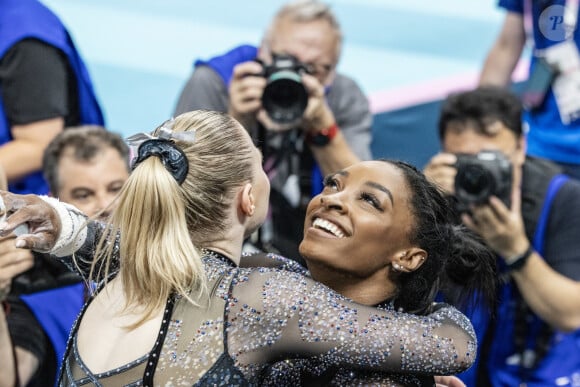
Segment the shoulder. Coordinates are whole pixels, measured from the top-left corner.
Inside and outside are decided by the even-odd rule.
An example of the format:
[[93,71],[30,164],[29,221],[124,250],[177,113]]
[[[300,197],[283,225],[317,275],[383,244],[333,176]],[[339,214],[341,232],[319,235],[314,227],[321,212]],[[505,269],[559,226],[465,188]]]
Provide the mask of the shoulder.
[[25,65],[31,67],[30,63],[46,66],[54,63],[58,64],[62,63],[66,63],[66,58],[62,52],[56,47],[44,41],[34,38],[28,38],[19,41],[9,48],[5,54],[0,60],[0,64],[5,64],[12,63],[16,66]]
[[205,64],[201,64],[196,66],[190,78],[195,81],[206,82],[206,83],[223,82],[220,76],[214,69],[209,66]]
[[195,61],[195,66],[215,63],[219,63],[223,64],[228,63],[240,63],[246,61],[251,60],[255,58],[257,54],[257,47],[252,45],[244,44],[245,45],[240,45],[233,48],[224,53],[214,56],[207,60],[199,59]]
[[568,178],[561,186],[556,195],[554,199],[554,203],[558,203],[563,206],[575,212],[577,211],[580,212],[580,181],[572,178]]
[[[561,167],[549,160],[533,157],[527,157],[524,166],[524,174],[523,189],[529,192],[534,191],[541,195],[544,201],[549,190],[552,186],[556,177],[562,175],[562,171]],[[580,201],[580,181],[570,177],[568,177],[559,188],[554,200],[558,200],[558,197],[576,196]]]
[[1,6],[4,10],[0,15],[0,24],[3,28],[0,31],[0,55],[6,48],[23,39],[30,38],[35,38],[56,46],[67,45],[70,39],[64,26],[56,15],[39,1],[31,0],[23,0],[19,1],[4,1]]
[[369,101],[367,97],[357,82],[353,79],[347,76],[341,74],[337,74],[327,93],[327,100],[330,107],[339,122],[339,125],[355,126],[362,125],[366,128],[370,127],[371,115]]
[[207,60],[197,60],[194,65],[196,69],[199,67],[204,66],[209,67],[215,71],[223,81],[225,84],[229,84],[234,68],[237,64],[252,60],[257,56],[257,48],[249,45],[242,45],[234,48],[224,54],[216,56]]
[[536,202],[541,205],[544,200],[545,196],[553,178],[557,175],[561,173],[561,168],[556,164],[549,160],[527,156],[523,168],[522,193],[524,200],[533,198],[535,203]]
[[355,79],[341,73],[337,73],[333,82],[330,89],[329,94],[341,94],[351,96],[355,96],[364,95],[364,94],[360,86]]

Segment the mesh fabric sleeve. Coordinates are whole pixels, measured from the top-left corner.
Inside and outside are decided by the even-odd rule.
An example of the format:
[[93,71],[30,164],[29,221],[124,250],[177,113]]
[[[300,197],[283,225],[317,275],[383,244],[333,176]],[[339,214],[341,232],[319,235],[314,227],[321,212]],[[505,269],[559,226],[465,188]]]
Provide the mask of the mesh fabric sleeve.
[[246,254],[241,257],[239,267],[253,268],[264,267],[271,268],[298,273],[305,275],[310,276],[307,268],[303,266],[295,260],[289,259],[280,255],[272,253],[259,252],[257,253]]
[[454,374],[466,369],[475,361],[476,339],[469,321],[462,315],[444,308],[429,316],[417,316],[359,305],[341,296],[325,286],[298,274],[268,269],[245,271],[232,287],[231,299],[226,315],[228,323],[228,351],[240,368],[251,377],[262,371],[261,365],[293,358],[309,358],[323,368],[336,366],[387,372],[430,374]]

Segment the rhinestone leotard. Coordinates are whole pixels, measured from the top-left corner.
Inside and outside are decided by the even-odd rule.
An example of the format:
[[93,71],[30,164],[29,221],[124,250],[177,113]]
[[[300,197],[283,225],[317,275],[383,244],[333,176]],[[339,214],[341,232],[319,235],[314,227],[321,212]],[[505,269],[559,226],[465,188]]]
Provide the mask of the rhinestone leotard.
[[[276,369],[276,379],[269,379],[272,364],[297,364],[319,374],[333,367],[342,370],[336,374],[335,381],[365,379],[362,369],[370,379],[382,373],[422,374],[452,374],[468,368],[474,360],[476,345],[469,321],[452,308],[444,308],[429,316],[414,316],[358,305],[301,274],[270,268],[238,268],[226,258],[210,252],[203,257],[209,292],[198,299],[199,306],[195,306],[182,297],[172,297],[168,301],[163,323],[160,327],[158,343],[145,358],[137,359],[124,367],[95,375],[83,364],[76,348],[77,323],[72,333],[60,378],[60,385],[72,386],[89,384],[106,386],[193,385],[261,385],[270,380],[276,380],[277,385],[297,385],[293,367]],[[404,385],[396,383],[396,377],[391,385]],[[357,374],[349,371],[356,368]]]

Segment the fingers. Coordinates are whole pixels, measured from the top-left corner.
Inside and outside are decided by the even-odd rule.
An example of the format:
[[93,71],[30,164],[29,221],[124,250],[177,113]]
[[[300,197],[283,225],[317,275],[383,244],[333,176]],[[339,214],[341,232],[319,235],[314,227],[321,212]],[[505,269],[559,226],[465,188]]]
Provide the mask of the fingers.
[[262,71],[262,67],[258,62],[251,61],[245,62],[235,66],[229,88],[230,102],[230,110],[232,115],[237,118],[240,115],[245,115],[257,112],[261,106],[261,99],[266,83],[266,79],[261,75]]
[[43,200],[34,195],[22,195],[14,194],[10,192],[6,191],[0,191],[0,196],[2,197],[5,210],[10,214],[10,213],[22,208],[41,200]]
[[0,224],[0,235],[4,236],[8,235],[14,231],[18,226],[26,224],[30,222],[36,222],[43,219],[41,214],[39,217],[39,213],[34,210],[39,206],[31,205],[31,206],[22,208],[11,214]]
[[436,386],[447,387],[463,387],[467,386],[457,377],[453,376],[436,376],[434,377],[436,384]]
[[496,197],[490,197],[489,204],[470,207],[470,217],[465,215],[462,218],[463,222],[470,228],[483,238],[488,246],[499,255],[506,256],[512,256],[521,253],[529,244],[526,234],[521,214],[510,211],[500,199]]
[[[11,279],[31,269],[34,265],[34,258],[27,259],[29,258],[23,258],[1,269],[0,270],[0,277],[5,278],[9,278]],[[30,254],[30,252],[26,250],[19,250],[26,252]]]
[[235,65],[232,76],[232,81],[241,79],[245,78],[249,75],[253,75],[260,76],[263,72],[263,68],[261,64],[255,61],[248,61]]
[[308,101],[303,117],[302,128],[308,131],[318,131],[330,127],[336,120],[333,113],[328,105],[326,100],[324,87],[315,76],[307,74],[302,74],[302,82],[306,89],[308,94]]
[[14,244],[14,239],[12,238],[3,241],[3,247],[2,252],[0,255],[0,282],[5,281],[10,281],[18,275],[28,270],[34,266],[34,257],[30,251],[16,248]]
[[23,234],[19,235],[15,242],[16,247],[33,249],[40,252],[48,252],[54,244],[60,231],[60,220],[56,211],[51,205],[36,195],[21,195],[7,194],[3,192],[0,195],[3,197],[7,212],[9,215],[0,225],[0,236],[10,235],[17,228],[22,225],[26,225],[28,229],[21,228],[19,233],[26,232]]
[[442,165],[453,166],[455,165],[457,161],[457,157],[456,155],[452,153],[440,152],[435,155],[431,158],[430,163],[438,165]]
[[485,234],[487,230],[496,230],[502,225],[492,204],[488,202],[488,204],[474,206],[470,209],[472,220],[475,224],[480,233]]
[[309,74],[304,73],[301,77],[302,82],[308,93],[310,97],[320,98],[324,98],[324,87],[317,78]]
[[457,159],[455,155],[450,153],[439,153],[434,156],[431,159],[424,169],[424,173],[428,180],[437,185],[448,195],[453,195],[455,192],[455,179],[457,172],[455,165]]
[[475,221],[471,216],[466,213],[462,213],[461,216],[462,223],[470,229],[478,234],[481,234]]
[[15,244],[16,247],[23,249],[34,250],[32,251],[47,253],[51,251],[55,243],[57,236],[52,232],[42,232],[44,233],[26,234],[17,237]]
[[520,213],[521,213],[521,187],[515,184],[512,185],[511,206],[511,212]]
[[500,222],[504,223],[509,222],[512,215],[511,211],[505,204],[505,203],[495,196],[491,196],[489,200],[489,204],[495,215]]

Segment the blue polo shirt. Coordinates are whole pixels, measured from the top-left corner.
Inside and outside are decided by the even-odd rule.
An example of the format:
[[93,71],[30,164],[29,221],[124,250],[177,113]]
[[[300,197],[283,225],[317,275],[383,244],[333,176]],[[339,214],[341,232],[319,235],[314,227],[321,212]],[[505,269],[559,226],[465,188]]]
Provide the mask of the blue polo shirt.
[[[529,155],[546,158],[558,162],[574,164],[580,164],[580,120],[576,120],[567,125],[561,121],[557,105],[552,90],[550,89],[542,106],[532,111],[525,112],[524,119],[528,124],[530,129],[527,138],[527,151]],[[534,0],[532,2],[533,38],[536,49],[544,49],[561,42],[548,39],[541,31],[539,27],[540,13],[550,5],[565,5],[567,1],[563,0],[540,1]],[[524,15],[524,1],[530,0],[499,0],[499,6],[504,8],[508,11]],[[576,27],[573,38],[578,47],[580,41],[580,30]],[[535,59],[531,58],[530,73],[532,72],[535,64]]]

